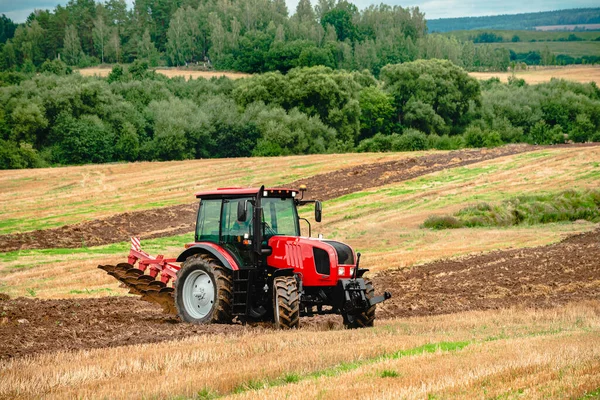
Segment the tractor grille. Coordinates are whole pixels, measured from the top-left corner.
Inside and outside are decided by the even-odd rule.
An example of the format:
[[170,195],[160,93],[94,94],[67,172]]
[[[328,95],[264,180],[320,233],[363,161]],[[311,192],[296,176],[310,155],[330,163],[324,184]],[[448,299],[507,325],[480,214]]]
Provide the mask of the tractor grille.
[[332,246],[336,250],[338,258],[338,264],[343,265],[354,265],[355,261],[354,260],[354,255],[352,249],[348,246],[342,243],[334,241],[324,241],[328,244]]
[[313,247],[313,252],[315,263],[317,273],[325,275],[330,275],[330,265],[329,254],[324,250],[317,248]]

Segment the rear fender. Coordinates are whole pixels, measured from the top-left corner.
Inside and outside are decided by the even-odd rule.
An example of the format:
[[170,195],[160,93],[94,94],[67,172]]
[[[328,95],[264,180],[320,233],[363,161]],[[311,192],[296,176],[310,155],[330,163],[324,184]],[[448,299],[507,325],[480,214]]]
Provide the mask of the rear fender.
[[221,247],[215,244],[211,243],[200,243],[192,246],[187,249],[181,253],[178,257],[176,261],[181,262],[185,261],[189,257],[198,254],[207,254],[212,256],[219,260],[222,266],[230,270],[235,271],[240,269],[238,264],[231,254]]

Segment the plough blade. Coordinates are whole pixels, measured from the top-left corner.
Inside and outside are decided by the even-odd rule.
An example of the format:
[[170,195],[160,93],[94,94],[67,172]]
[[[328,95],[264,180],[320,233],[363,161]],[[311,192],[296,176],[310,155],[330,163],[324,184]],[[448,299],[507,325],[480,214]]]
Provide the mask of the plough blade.
[[165,313],[177,315],[177,311],[175,307],[173,295],[174,289],[166,286],[163,282],[156,280],[139,269],[127,263],[122,263],[115,265],[99,265],[98,267],[117,279],[125,285],[129,290],[131,294],[140,295],[142,300],[154,303],[160,305]]

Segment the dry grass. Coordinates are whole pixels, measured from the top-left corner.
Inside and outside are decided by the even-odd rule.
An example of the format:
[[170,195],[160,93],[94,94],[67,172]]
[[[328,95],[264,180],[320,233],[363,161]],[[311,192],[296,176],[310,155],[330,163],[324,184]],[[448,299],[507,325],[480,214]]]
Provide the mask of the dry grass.
[[[501,393],[511,389],[521,389],[535,397],[548,394],[561,397],[583,394],[584,390],[600,386],[600,350],[597,345],[600,322],[600,302],[590,302],[550,310],[536,311],[516,309],[484,312],[470,312],[446,316],[380,321],[374,329],[358,330],[315,331],[310,329],[286,332],[252,330],[238,335],[201,336],[174,342],[66,353],[47,354],[0,363],[0,398],[161,398],[177,396],[194,397],[200,392],[224,395],[240,392],[239,397],[262,398],[378,398],[421,397],[430,393],[453,397],[479,398],[486,393]],[[442,342],[463,343],[454,351],[398,355],[394,353]],[[382,370],[396,371],[399,377],[380,378]]]
[[[157,68],[155,71],[170,78],[183,76],[186,80],[202,78],[206,79],[225,77],[232,79],[238,79],[252,76],[249,74],[238,72],[216,71],[201,71],[172,68],[166,69]],[[95,67],[76,70],[83,76],[90,76],[107,77],[113,68],[106,67],[106,68]]]
[[[503,340],[490,343],[476,343],[457,353],[439,353],[385,361],[360,368],[335,378],[325,377],[285,386],[250,392],[242,396],[230,396],[234,398],[255,399],[289,399],[322,398],[343,400],[349,398],[394,399],[450,398],[465,399],[498,398],[514,398],[521,397],[531,399],[564,398],[579,397],[600,387],[600,350],[597,346],[597,336],[588,332],[569,333],[550,337],[546,336]],[[382,371],[394,371],[398,376],[382,376]]]
[[503,82],[507,82],[509,77],[514,75],[518,78],[523,79],[528,83],[535,84],[547,82],[554,78],[563,79],[582,83],[593,82],[600,84],[600,66],[568,66],[564,67],[537,67],[537,69],[531,69],[524,71],[518,71],[514,73],[506,72],[472,72],[468,74],[480,80],[486,80],[496,76]]
[[200,190],[229,186],[273,185],[288,183],[300,178],[370,162],[385,161],[415,156],[407,153],[388,154],[364,154],[360,158],[353,154],[325,155],[261,158],[248,158],[109,164],[27,170],[0,170],[0,233],[9,233],[54,227],[112,215],[116,213],[156,207],[194,202],[194,193]]

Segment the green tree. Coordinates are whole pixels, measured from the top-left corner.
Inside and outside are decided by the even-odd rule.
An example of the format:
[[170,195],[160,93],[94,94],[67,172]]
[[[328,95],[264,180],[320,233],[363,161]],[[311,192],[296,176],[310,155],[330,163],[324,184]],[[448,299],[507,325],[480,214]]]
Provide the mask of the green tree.
[[114,148],[114,135],[111,129],[97,115],[84,115],[78,118],[63,114],[57,121],[56,125],[53,128],[53,136],[57,145],[54,150],[53,156],[55,160],[63,164],[74,164],[101,163],[111,161]]
[[71,25],[66,28],[65,34],[63,52],[65,62],[69,65],[76,65],[78,64],[82,54],[81,43],[78,35],[75,26]]
[[407,127],[423,128],[423,124],[429,124],[430,118],[440,117],[435,124],[436,129],[442,129],[441,122],[448,127],[461,127],[470,121],[464,121],[471,104],[479,105],[481,100],[481,93],[478,81],[471,77],[462,69],[448,61],[442,60],[419,60],[409,63],[385,66],[381,72],[381,78],[384,84],[384,90],[393,97],[397,121]]
[[101,62],[104,63],[105,58],[105,50],[108,42],[110,38],[111,34],[109,27],[106,23],[101,15],[99,15],[94,21],[93,35],[95,47],[101,57]]
[[361,111],[360,118],[361,129],[360,140],[373,136],[377,133],[390,133],[394,113],[393,100],[391,96],[374,86],[362,88],[359,95],[359,102]]

